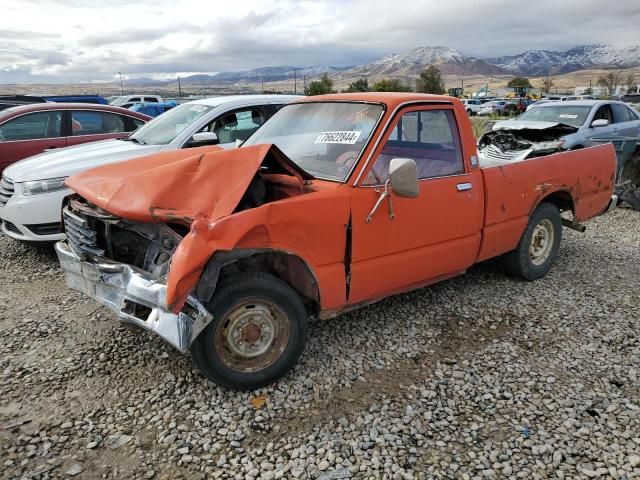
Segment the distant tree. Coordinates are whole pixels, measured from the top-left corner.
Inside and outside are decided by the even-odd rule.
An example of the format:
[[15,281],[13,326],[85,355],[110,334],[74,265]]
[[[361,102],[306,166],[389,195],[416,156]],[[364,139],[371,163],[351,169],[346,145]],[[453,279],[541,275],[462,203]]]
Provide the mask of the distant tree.
[[609,95],[615,95],[617,88],[621,85],[622,81],[622,75],[618,72],[609,72],[607,75],[601,76],[598,80],[598,84],[603,87],[607,89]]
[[635,93],[637,86],[635,79],[635,76],[633,72],[630,72],[627,76],[626,81],[625,79],[626,93],[629,93],[627,94]]
[[587,95],[593,95],[593,89],[591,87],[587,87],[589,88],[585,89],[584,94]]
[[524,87],[532,88],[532,86],[528,78],[522,77],[514,77],[514,78],[510,80],[507,84],[508,88]]
[[441,94],[445,94],[445,85],[440,70],[432,65],[422,72],[416,82],[416,91],[422,93]]
[[362,78],[350,84],[347,90],[347,92],[367,92],[371,91],[371,89],[368,83],[368,79]]
[[542,79],[542,90],[546,93],[548,94],[554,85],[553,79],[549,76],[547,76]]
[[317,95],[332,93],[333,81],[329,78],[327,73],[324,73],[319,81],[312,81],[306,89],[305,94],[310,96]]
[[413,88],[409,85],[404,83],[398,79],[383,79],[373,84],[373,90],[379,92],[412,92]]

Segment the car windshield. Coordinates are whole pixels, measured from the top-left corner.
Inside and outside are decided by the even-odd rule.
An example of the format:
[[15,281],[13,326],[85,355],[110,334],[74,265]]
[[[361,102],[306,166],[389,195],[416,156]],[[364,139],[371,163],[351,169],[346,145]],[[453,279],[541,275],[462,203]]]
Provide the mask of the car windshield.
[[198,104],[187,104],[177,106],[157,117],[139,129],[133,134],[129,138],[134,141],[142,144],[157,145],[164,145],[170,143],[188,127],[197,121],[215,107]]
[[315,177],[335,181],[344,182],[367,143],[383,112],[383,107],[375,104],[338,102],[311,103],[286,105],[277,114],[246,141],[243,145],[274,144],[284,152],[297,165]]
[[558,105],[546,105],[532,108],[518,117],[518,120],[533,121],[543,121],[566,124],[576,127],[579,127],[584,124],[592,107],[586,106]]

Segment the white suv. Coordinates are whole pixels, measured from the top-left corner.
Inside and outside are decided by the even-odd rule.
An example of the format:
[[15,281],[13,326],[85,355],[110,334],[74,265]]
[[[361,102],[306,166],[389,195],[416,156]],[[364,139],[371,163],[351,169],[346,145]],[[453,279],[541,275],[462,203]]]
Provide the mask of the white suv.
[[64,239],[61,227],[61,212],[63,199],[72,192],[63,182],[70,175],[102,165],[118,162],[159,152],[218,143],[225,148],[233,148],[238,141],[243,142],[282,106],[301,97],[292,95],[238,95],[197,100],[179,105],[151,121],[124,139],[100,141],[46,152],[15,163],[4,170],[0,184],[0,213],[1,229],[3,233],[17,240],[29,242],[51,242]]
[[476,115],[482,103],[480,100],[474,99],[460,99],[463,104],[469,116]]
[[163,103],[163,97],[156,95],[126,95],[124,96],[120,96],[111,101],[110,104],[116,106],[127,109],[136,104],[141,103]]

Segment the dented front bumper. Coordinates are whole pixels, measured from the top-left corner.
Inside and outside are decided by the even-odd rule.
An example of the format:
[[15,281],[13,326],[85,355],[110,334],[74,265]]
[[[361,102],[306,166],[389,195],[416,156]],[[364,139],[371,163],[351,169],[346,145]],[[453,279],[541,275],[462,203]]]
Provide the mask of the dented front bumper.
[[184,353],[188,350],[191,344],[212,319],[211,315],[195,297],[189,296],[183,310],[177,314],[170,311],[166,304],[166,285],[159,280],[150,277],[128,265],[99,258],[80,258],[65,241],[56,243],[55,249],[69,287],[84,293],[115,312],[121,322],[134,325],[155,333],[168,343]]

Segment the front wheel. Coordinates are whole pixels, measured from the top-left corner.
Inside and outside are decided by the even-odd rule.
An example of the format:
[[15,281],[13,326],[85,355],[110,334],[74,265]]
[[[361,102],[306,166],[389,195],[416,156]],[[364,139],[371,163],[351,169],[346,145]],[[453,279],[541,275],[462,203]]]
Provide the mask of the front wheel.
[[531,281],[546,275],[550,269],[557,256],[562,236],[562,222],[559,209],[555,205],[548,203],[541,203],[534,211],[516,249],[505,255],[505,264],[507,272],[513,275]]
[[239,390],[251,390],[270,384],[283,376],[295,365],[302,353],[306,342],[308,316],[300,297],[290,286],[278,278],[265,273],[243,273],[225,279],[225,284],[214,295],[207,307],[214,318],[192,345],[191,352],[194,363],[211,381],[226,387]]

